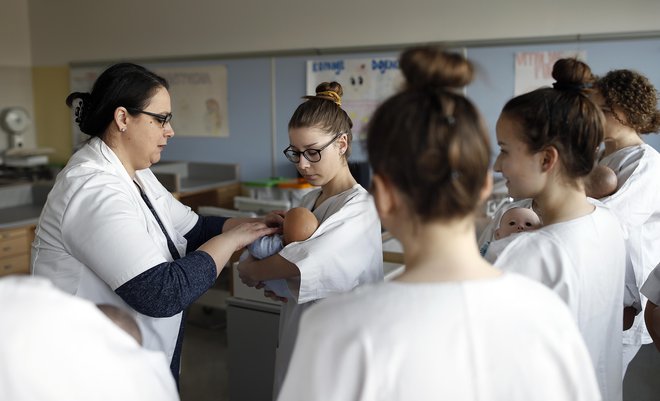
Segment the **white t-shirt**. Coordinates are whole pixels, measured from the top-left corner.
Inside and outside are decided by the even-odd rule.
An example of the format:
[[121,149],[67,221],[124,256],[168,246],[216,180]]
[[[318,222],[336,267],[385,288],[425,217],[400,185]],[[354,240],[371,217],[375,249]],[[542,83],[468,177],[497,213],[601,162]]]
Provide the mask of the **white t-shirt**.
[[130,336],[109,319],[93,304],[80,298],[69,295],[57,289],[46,278],[9,276],[0,280],[0,392],[0,399],[4,400],[75,401],[115,401],[119,400],[136,401],[167,401],[180,400],[165,354],[161,352],[144,349]]
[[302,318],[299,338],[279,400],[285,401],[334,400],[350,401],[365,400],[499,400],[504,401],[555,400],[600,400],[589,355],[567,308],[555,295],[539,284],[518,275],[506,273],[497,278],[473,281],[417,284],[393,282],[363,287],[352,293],[322,301],[309,310]]
[[291,299],[282,306],[280,317],[279,342],[277,351],[273,394],[277,394],[286,372],[296,339],[301,314],[317,300],[349,291],[361,285],[383,281],[382,239],[380,221],[372,199],[365,189],[357,185],[326,200],[315,209],[312,209],[320,193],[320,189],[309,193],[304,197],[300,206],[312,210],[320,225],[307,241],[288,244],[279,254],[286,259],[297,266],[301,273],[299,289],[291,288],[298,299]]
[[[639,290],[652,270],[660,261],[660,154],[650,146],[646,144],[636,146],[626,147],[605,157],[599,161],[599,165],[604,165],[613,169],[617,176],[618,184],[617,192],[607,197],[601,199],[619,218],[628,233],[627,247],[630,255],[635,278],[634,286]],[[624,332],[624,343],[633,345],[646,344],[652,341],[645,326],[642,312],[636,316],[633,326],[628,330]],[[640,300],[642,308],[647,303],[644,296]]]
[[605,207],[597,206],[591,214],[569,221],[548,225],[536,230],[518,235],[500,255],[494,265],[500,269],[524,275],[544,284],[560,296],[569,307],[584,339],[594,364],[603,400],[620,401],[622,396],[622,344],[623,298],[626,252],[622,229],[616,217]]

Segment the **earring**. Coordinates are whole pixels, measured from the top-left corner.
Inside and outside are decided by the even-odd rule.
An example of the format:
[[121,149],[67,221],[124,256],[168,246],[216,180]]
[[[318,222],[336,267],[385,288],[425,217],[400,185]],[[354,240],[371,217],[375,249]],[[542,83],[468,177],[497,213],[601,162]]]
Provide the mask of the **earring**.
[[126,131],[126,127],[124,127],[120,128],[121,133],[122,132],[125,132]]

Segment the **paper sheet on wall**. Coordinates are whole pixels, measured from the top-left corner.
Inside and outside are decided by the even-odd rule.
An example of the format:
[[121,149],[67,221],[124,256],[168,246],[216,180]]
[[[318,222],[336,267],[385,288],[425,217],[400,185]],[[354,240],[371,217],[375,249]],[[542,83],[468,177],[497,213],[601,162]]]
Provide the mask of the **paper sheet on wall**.
[[371,115],[380,103],[400,89],[403,80],[396,57],[384,57],[380,58],[348,59],[324,60],[307,60],[307,94],[314,95],[317,84],[334,81],[341,83],[344,93],[342,100],[342,108],[346,111],[353,122],[353,133],[356,138],[364,139],[366,135],[366,127]]
[[554,80],[551,75],[553,66],[556,61],[562,58],[568,58],[575,57],[580,60],[586,61],[586,51],[553,51],[531,52],[520,52],[515,54],[515,80],[514,95],[516,96],[539,88],[545,86],[551,86]]
[[[229,128],[227,106],[227,70],[225,65],[214,65],[210,66],[174,67],[159,67],[151,69],[169,82],[173,118],[171,123],[177,136],[196,136],[229,137]],[[70,73],[70,83],[71,91],[90,92],[96,79],[108,67],[102,66],[73,68]],[[78,148],[82,142],[89,138],[79,130],[78,125],[72,120],[74,149]],[[78,103],[74,103],[74,110]],[[72,119],[76,117],[72,114]]]

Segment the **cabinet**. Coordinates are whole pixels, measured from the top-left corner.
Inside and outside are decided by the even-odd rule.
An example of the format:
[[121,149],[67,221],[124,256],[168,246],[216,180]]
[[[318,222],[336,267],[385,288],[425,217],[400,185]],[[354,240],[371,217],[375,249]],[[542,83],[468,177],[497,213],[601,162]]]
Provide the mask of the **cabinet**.
[[241,187],[239,180],[239,165],[233,164],[188,162],[171,161],[167,162],[160,162],[150,168],[164,187],[173,194],[173,196],[196,211],[201,206],[211,206],[232,209],[234,197],[240,195]]
[[15,274],[29,274],[30,256],[30,246],[34,238],[34,224],[22,227],[0,230],[0,276]]

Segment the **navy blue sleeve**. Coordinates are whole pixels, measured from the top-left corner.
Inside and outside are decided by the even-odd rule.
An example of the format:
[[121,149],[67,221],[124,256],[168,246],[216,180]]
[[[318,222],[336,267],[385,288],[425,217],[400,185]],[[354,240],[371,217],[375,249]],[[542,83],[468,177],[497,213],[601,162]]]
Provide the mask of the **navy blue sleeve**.
[[211,238],[221,233],[225,222],[228,218],[216,216],[203,216],[199,215],[197,222],[193,228],[183,236],[187,239],[187,253],[194,251],[200,246]]
[[213,285],[216,279],[216,264],[208,253],[201,251],[196,251],[172,262],[168,262],[157,265],[142,273],[120,286],[115,291],[125,302],[138,312],[151,317],[171,317],[184,310]]

